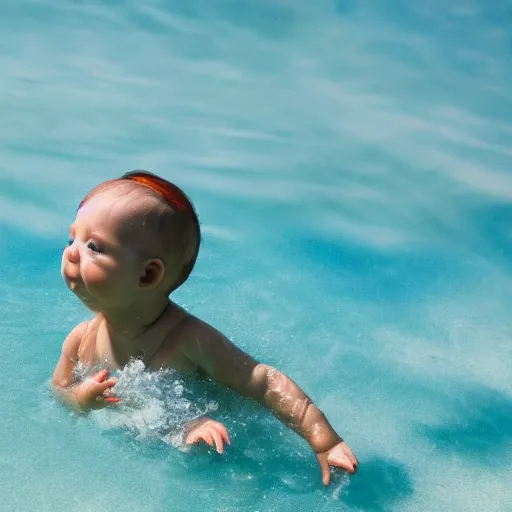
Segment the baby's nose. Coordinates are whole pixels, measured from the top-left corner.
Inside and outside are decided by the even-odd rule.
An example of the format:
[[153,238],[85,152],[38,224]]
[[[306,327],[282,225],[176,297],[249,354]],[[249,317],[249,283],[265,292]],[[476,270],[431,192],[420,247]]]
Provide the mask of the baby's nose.
[[78,263],[80,258],[79,257],[79,250],[77,245],[74,241],[70,246],[66,248],[67,256],[68,260],[73,263]]

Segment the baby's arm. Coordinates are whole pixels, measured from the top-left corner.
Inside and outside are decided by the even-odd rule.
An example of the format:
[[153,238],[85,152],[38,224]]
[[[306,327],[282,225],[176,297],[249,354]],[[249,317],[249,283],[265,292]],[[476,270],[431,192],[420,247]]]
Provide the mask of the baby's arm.
[[203,322],[194,319],[189,343],[183,347],[185,354],[196,364],[203,369],[215,380],[228,386],[236,391],[257,401],[270,410],[277,418],[304,438],[316,454],[322,471],[323,482],[327,485],[330,479],[329,465],[339,466],[351,473],[355,473],[358,462],[351,450],[331,426],[324,415],[294,381],[274,368],[256,361],[233,344],[219,332]]
[[78,349],[87,329],[87,322],[83,322],[73,329],[64,341],[61,356],[54,371],[53,378],[53,388],[58,398],[64,403],[77,411],[84,412],[90,409],[96,409],[104,407],[110,403],[115,403],[120,400],[110,393],[111,389],[118,381],[114,378],[108,378],[108,372],[103,370],[86,379],[82,382],[77,384],[73,383],[73,377],[72,373],[78,359]]

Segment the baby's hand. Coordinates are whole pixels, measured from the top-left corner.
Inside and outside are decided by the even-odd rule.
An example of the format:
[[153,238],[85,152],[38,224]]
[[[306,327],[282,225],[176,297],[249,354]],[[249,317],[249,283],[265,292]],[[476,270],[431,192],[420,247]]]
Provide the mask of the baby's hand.
[[225,441],[229,446],[230,442],[227,430],[223,424],[208,418],[199,418],[198,420],[194,420],[188,426],[187,424],[185,441],[187,445],[195,444],[202,440],[212,447],[215,442],[216,451],[221,454],[223,453]]
[[322,480],[324,485],[328,485],[330,481],[330,473],[329,466],[339,467],[352,474],[356,472],[358,464],[358,462],[355,456],[347,444],[343,440],[329,450],[322,453],[317,453],[317,457],[322,471]]
[[111,404],[119,402],[119,398],[112,393],[112,389],[117,382],[117,378],[108,378],[108,370],[102,370],[93,375],[74,387],[74,392],[78,405],[83,409],[101,409]]

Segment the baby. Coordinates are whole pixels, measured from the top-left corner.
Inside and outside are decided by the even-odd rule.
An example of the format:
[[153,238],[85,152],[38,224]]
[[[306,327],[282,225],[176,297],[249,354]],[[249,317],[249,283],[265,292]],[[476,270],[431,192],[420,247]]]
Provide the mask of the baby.
[[[149,172],[134,171],[95,187],[80,203],[75,220],[71,226],[69,244],[63,252],[61,272],[68,287],[95,314],[94,318],[75,327],[64,341],[61,356],[53,374],[53,385],[58,396],[67,404],[82,411],[112,406],[120,401],[113,391],[117,380],[108,373],[123,368],[131,359],[140,358],[148,370],[171,368],[179,372],[207,376],[256,401],[270,410],[277,418],[304,438],[315,453],[321,469],[323,483],[328,486],[330,479],[329,466],[339,467],[353,474],[359,463],[350,448],[334,430],[324,415],[292,380],[274,368],[258,362],[232,343],[216,329],[185,311],[169,299],[169,295],[188,279],[197,258],[200,242],[200,225],[192,203],[177,186]],[[223,453],[224,443],[230,444],[227,428],[210,418],[201,418],[188,424],[185,430],[185,443],[192,444],[203,441]],[[78,363],[91,367],[98,366],[102,369],[85,380],[76,382],[73,370]]]

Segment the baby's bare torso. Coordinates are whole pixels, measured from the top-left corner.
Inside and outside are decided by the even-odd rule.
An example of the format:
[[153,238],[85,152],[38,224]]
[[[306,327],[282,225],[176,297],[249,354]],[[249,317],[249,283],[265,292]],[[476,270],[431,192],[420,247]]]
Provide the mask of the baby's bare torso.
[[144,333],[139,337],[126,342],[118,341],[109,331],[107,321],[102,315],[98,315],[88,322],[78,348],[77,361],[88,366],[99,366],[110,371],[121,369],[132,359],[141,359],[148,369],[155,370],[163,368],[171,368],[181,373],[197,373],[201,370],[186,356],[183,349],[193,334],[195,324],[201,321],[179,308],[175,307],[163,314],[161,318]]

